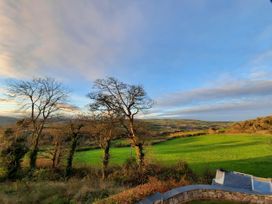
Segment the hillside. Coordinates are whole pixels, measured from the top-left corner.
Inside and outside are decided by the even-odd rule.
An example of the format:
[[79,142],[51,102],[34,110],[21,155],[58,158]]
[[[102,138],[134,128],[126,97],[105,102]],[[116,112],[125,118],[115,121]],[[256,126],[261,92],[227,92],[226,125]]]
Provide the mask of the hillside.
[[[219,129],[228,127],[232,123],[230,122],[224,122],[204,121],[199,120],[181,119],[146,119],[144,120],[148,125],[150,130],[152,130],[157,133],[162,133],[180,131],[181,131],[202,130],[212,128]],[[0,116],[0,126],[8,125],[10,124],[14,124],[18,119],[13,117]],[[63,122],[64,122],[70,119],[69,118],[59,117],[61,118],[57,118],[50,120],[50,123]]]
[[184,131],[201,130],[206,130],[210,128],[219,129],[223,129],[228,127],[233,123],[231,122],[227,122],[207,121],[196,120],[186,119],[149,119],[147,120],[143,120],[147,123],[148,123],[150,128],[155,131],[159,133],[176,132]]
[[238,122],[232,125],[230,129],[230,132],[235,133],[272,133],[272,116],[269,116],[265,117],[259,117],[255,119]]
[[17,118],[4,116],[0,116],[0,126],[11,124],[15,123],[17,120]]

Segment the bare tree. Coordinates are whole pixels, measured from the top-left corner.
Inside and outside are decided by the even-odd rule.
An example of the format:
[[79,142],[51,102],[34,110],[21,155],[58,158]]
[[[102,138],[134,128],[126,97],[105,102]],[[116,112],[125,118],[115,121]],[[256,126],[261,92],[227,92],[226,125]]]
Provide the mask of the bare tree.
[[21,105],[21,109],[25,110],[29,115],[28,119],[31,126],[32,134],[32,146],[30,154],[30,169],[36,169],[36,160],[38,152],[39,141],[43,130],[45,125],[49,118],[53,116],[60,108],[61,104],[65,103],[68,95],[68,93],[65,89],[62,84],[51,78],[35,78],[27,82],[23,80],[10,82],[8,85],[8,91],[10,96],[15,98]]
[[153,104],[153,101],[147,97],[147,95],[143,87],[138,85],[131,85],[121,82],[114,78],[110,77],[105,79],[99,79],[95,81],[94,88],[95,90],[89,94],[90,98],[95,101],[103,102],[104,106],[103,108],[106,108],[122,117],[120,117],[124,119],[122,123],[128,132],[130,138],[132,142],[133,146],[135,146],[137,159],[139,165],[141,168],[144,164],[144,155],[143,142],[140,138],[136,131],[134,123],[136,115],[141,111],[151,108]]
[[112,109],[107,96],[102,96],[98,94],[98,95],[94,93],[91,93],[88,95],[91,100],[91,102],[89,105],[91,110],[94,117],[95,124],[93,129],[94,131],[93,135],[96,139],[99,145],[103,150],[104,155],[103,156],[103,166],[102,177],[104,180],[107,176],[107,172],[110,156],[110,149],[111,141],[112,139],[117,137],[119,133],[120,128],[117,127],[120,123],[120,114],[116,111]]

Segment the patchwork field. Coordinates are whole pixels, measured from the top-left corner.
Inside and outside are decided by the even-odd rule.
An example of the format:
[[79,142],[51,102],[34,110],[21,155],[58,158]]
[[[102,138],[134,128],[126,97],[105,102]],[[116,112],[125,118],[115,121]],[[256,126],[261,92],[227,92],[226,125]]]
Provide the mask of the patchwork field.
[[[160,143],[152,146],[146,147],[146,156],[148,160],[158,162],[166,165],[170,165],[182,160],[186,161],[196,173],[200,174],[207,168],[214,170],[218,168],[226,168],[224,169],[239,171],[252,174],[257,176],[268,177],[272,177],[272,136],[268,136],[252,134],[221,135],[217,134],[201,136],[194,137],[179,138]],[[75,156],[75,165],[100,165],[101,161],[102,153],[100,150],[90,150],[88,151],[77,152]],[[127,147],[121,148],[112,148],[111,153],[111,164],[121,164],[129,157],[134,155],[134,151]]]

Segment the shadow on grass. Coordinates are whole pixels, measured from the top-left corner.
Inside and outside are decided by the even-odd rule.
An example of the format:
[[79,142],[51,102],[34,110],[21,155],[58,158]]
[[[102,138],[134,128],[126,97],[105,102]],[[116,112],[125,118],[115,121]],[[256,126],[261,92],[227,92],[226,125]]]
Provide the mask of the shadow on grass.
[[237,171],[254,175],[255,176],[272,178],[272,156],[266,156],[264,157],[260,157],[248,159],[234,160],[219,161],[213,162],[202,162],[190,164],[189,162],[189,165],[193,170],[200,174],[203,173],[206,169],[215,170],[221,168],[232,171]]
[[[168,140],[164,142],[157,144],[154,146],[159,146],[163,147],[164,146],[168,146],[172,144],[176,145],[179,140],[181,144],[187,144],[194,143],[201,140],[200,136],[195,136],[193,137],[186,137],[174,138],[170,140]],[[203,134],[202,137],[204,136]]]
[[186,149],[187,150],[182,152],[201,152],[205,151],[216,150],[221,149],[219,150],[225,149],[229,149],[238,148],[246,146],[254,146],[258,144],[260,144],[263,142],[248,142],[244,143],[236,142],[223,142],[219,143],[209,144],[197,145],[193,145]]
[[156,147],[159,149],[156,151],[160,151],[160,153],[167,154],[176,153],[182,151],[182,153],[204,152],[207,151],[216,150],[220,150],[229,149],[238,148],[246,146],[254,146],[258,144],[260,144],[263,142],[251,142],[241,143],[237,141],[232,141],[234,142],[225,142],[210,144],[206,144],[194,145],[184,146],[184,149],[182,149],[183,145],[178,148],[174,147],[176,148],[169,149],[169,145],[166,150],[161,147]]

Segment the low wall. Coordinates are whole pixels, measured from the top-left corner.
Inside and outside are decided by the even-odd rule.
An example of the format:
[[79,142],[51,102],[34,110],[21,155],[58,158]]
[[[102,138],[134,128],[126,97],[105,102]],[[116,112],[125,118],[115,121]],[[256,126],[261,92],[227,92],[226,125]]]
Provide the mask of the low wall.
[[229,187],[212,185],[189,185],[191,186],[186,186],[174,189],[163,194],[157,193],[138,203],[141,204],[180,204],[188,202],[195,200],[225,200],[230,201],[250,203],[267,204],[272,204],[272,195],[267,195],[247,190],[242,189],[238,189]]
[[182,193],[170,198],[165,200],[161,202],[158,203],[163,204],[173,204],[184,203],[195,200],[223,200],[239,202],[256,203],[272,203],[272,197],[265,196],[259,195],[250,195],[242,193],[234,192],[229,192],[218,190],[193,190],[195,191],[190,191]]

